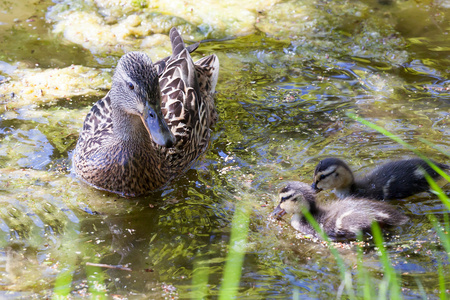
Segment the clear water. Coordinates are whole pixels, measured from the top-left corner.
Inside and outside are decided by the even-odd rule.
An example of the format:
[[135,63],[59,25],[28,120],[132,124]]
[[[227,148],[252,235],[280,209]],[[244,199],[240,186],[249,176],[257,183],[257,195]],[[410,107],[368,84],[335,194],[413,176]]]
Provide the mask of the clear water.
[[[8,107],[8,95],[3,95],[0,119],[0,296],[6,298],[41,298],[51,295],[54,289],[70,288],[74,297],[88,297],[95,287],[105,289],[109,297],[150,298],[193,297],[196,286],[192,283],[193,273],[207,269],[208,291],[212,297],[218,294],[228,245],[231,220],[236,206],[249,204],[252,209],[249,239],[238,296],[245,299],[290,297],[297,293],[303,298],[334,297],[341,283],[335,260],[322,244],[298,238],[287,222],[269,223],[266,218],[275,205],[277,190],[284,180],[311,181],[313,169],[319,160],[330,155],[347,159],[355,171],[364,172],[382,161],[410,157],[412,153],[389,139],[347,117],[346,113],[353,112],[388,129],[436,161],[449,162],[445,155],[419,141],[422,137],[449,153],[450,71],[449,13],[447,8],[396,2],[385,4],[362,2],[366,10],[359,15],[344,3],[335,3],[289,1],[283,4],[301,7],[315,5],[323,10],[318,29],[299,35],[296,26],[303,23],[280,10],[262,11],[260,28],[253,34],[208,42],[199,47],[197,54],[217,53],[222,66],[215,101],[221,117],[214,130],[210,148],[194,167],[164,190],[139,199],[125,199],[88,188],[69,174],[70,154],[74,147],[85,115],[98,97],[71,96],[44,104]],[[0,22],[0,80],[6,83],[17,61],[29,67],[62,68],[75,64],[108,69],[114,67],[118,55],[96,54],[52,34],[53,24],[45,17],[53,2],[30,2],[21,3],[3,2]],[[447,211],[436,195],[424,193],[407,199],[391,202],[411,218],[406,225],[393,229],[386,237],[386,246],[395,268],[400,273],[404,297],[413,299],[425,292],[432,299],[438,296],[438,264],[448,258],[426,216],[434,213],[440,220]],[[364,255],[364,263],[376,280],[380,280],[381,264],[370,240]],[[339,250],[350,267],[356,264],[356,247],[343,245]],[[91,267],[89,263],[128,266],[132,271]],[[267,18],[293,31],[262,27]],[[395,34],[390,34],[381,24],[386,21]],[[333,193],[324,193],[320,199],[333,198]],[[68,283],[61,283],[62,274],[68,274]]]

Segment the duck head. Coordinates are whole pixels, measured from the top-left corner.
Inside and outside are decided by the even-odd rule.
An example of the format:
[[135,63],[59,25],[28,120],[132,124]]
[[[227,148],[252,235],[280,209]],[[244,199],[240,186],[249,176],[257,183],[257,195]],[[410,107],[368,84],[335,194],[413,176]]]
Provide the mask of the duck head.
[[353,173],[345,162],[340,159],[336,158],[327,158],[321,161],[320,161],[315,170],[313,180],[312,188],[317,192],[322,190],[335,189],[341,189],[346,188],[352,185],[354,181]]
[[111,102],[114,107],[124,113],[131,115],[139,116],[143,124],[147,130],[151,138],[156,144],[169,148],[174,145],[175,139],[162,115],[161,106],[161,95],[158,75],[153,65],[151,60],[146,54],[139,52],[129,52],[122,56],[119,61],[113,77],[112,86],[110,92]]
[[292,181],[294,182],[288,182],[279,192],[278,198],[279,200],[279,204],[271,214],[270,217],[280,217],[287,213],[288,214],[301,214],[304,209],[310,211],[315,210],[315,194],[313,189],[306,183],[298,182]]

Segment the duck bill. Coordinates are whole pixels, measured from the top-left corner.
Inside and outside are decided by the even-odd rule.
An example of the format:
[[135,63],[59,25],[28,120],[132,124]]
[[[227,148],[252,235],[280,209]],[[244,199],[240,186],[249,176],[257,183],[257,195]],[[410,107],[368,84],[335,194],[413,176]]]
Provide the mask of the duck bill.
[[276,218],[280,218],[287,213],[286,212],[286,211],[279,206],[281,205],[278,205],[270,215],[270,217]]
[[143,122],[151,137],[154,142],[159,145],[167,148],[171,148],[175,143],[175,139],[168,127],[168,126],[162,115],[161,109],[152,105],[148,104],[144,107],[143,115],[142,116]]
[[316,183],[314,182],[311,186],[312,188],[316,193],[321,191],[323,189],[318,188]]

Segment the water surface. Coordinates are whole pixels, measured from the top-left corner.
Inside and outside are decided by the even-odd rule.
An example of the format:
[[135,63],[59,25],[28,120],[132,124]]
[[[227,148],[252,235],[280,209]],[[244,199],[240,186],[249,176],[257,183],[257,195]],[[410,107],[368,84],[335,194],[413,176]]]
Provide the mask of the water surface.
[[[239,292],[240,299],[285,298],[297,294],[307,298],[335,296],[341,280],[334,258],[323,244],[299,238],[286,222],[268,223],[266,218],[275,205],[277,190],[285,179],[310,182],[315,165],[324,157],[337,156],[346,159],[355,171],[364,172],[385,160],[412,157],[412,153],[389,139],[347,117],[347,112],[353,112],[388,129],[437,161],[448,162],[448,157],[419,141],[422,137],[449,153],[450,55],[448,8],[442,4],[438,8],[410,1],[381,4],[374,1],[348,4],[344,2],[292,1],[257,3],[257,10],[235,4],[229,6],[250,18],[245,23],[234,22],[230,16],[221,21],[197,18],[201,13],[193,6],[192,17],[184,17],[175,10],[159,15],[151,4],[120,9],[110,3],[30,1],[22,3],[3,2],[1,6],[0,39],[0,140],[0,285],[2,297],[44,298],[67,287],[75,299],[104,292],[111,298],[190,298],[195,290],[192,280],[195,272],[206,271],[210,296],[217,296],[220,286],[229,238],[231,220],[236,207],[251,206],[250,233]],[[221,67],[216,99],[220,119],[215,127],[210,148],[194,167],[163,190],[139,199],[126,199],[87,187],[70,174],[70,157],[86,114],[93,103],[106,93],[112,70],[123,51],[134,49],[147,51],[156,60],[168,54],[164,36],[172,25],[180,26],[187,40],[212,39],[200,46],[195,55],[217,53]],[[396,270],[400,274],[404,297],[414,299],[425,293],[431,298],[439,297],[437,264],[448,259],[426,215],[435,214],[440,221],[447,211],[436,195],[424,193],[409,198],[391,202],[410,217],[408,224],[393,229],[386,237],[386,247]],[[64,21],[87,12],[101,19],[105,28],[127,28],[123,39],[96,43],[81,43]],[[75,78],[86,78],[77,86],[70,85],[63,96],[46,87],[30,83],[32,73],[41,74],[52,69],[54,78],[64,72]],[[376,280],[380,280],[381,263],[370,239],[364,252],[364,264]],[[340,251],[349,266],[357,264],[356,246],[342,245]],[[146,32],[145,24],[125,26],[135,16],[151,20],[161,32]],[[92,267],[90,263],[127,266],[133,271]],[[143,32],[154,37],[155,46],[149,49],[142,47]],[[325,192],[319,198],[324,201],[335,196]],[[75,72],[71,65],[87,67]]]

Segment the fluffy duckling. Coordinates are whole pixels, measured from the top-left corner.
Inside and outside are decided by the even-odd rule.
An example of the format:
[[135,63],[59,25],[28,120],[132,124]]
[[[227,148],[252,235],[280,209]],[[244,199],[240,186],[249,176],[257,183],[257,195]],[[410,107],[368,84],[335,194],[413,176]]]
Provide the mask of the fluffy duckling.
[[392,206],[384,202],[349,197],[321,204],[316,203],[315,193],[313,189],[307,184],[300,182],[289,182],[280,190],[279,195],[280,203],[272,213],[271,216],[279,216],[285,213],[292,214],[291,225],[297,230],[303,233],[319,237],[314,229],[302,214],[302,210],[307,209],[332,241],[356,239],[358,233],[370,231],[372,222],[376,221],[382,226],[391,226],[402,225],[406,223],[408,219],[406,216],[398,211]]
[[[429,187],[424,175],[424,171],[430,175],[435,180],[440,178],[440,175],[429,166],[424,160],[416,158],[389,162],[379,166],[360,179],[355,179],[353,173],[347,164],[343,160],[336,158],[327,158],[319,162],[314,173],[314,182],[312,186],[317,192],[322,190],[335,189],[336,194],[340,198],[351,196],[382,200],[386,200],[404,198],[422,192],[427,191]],[[440,168],[445,170],[450,168],[448,165],[433,162]]]

